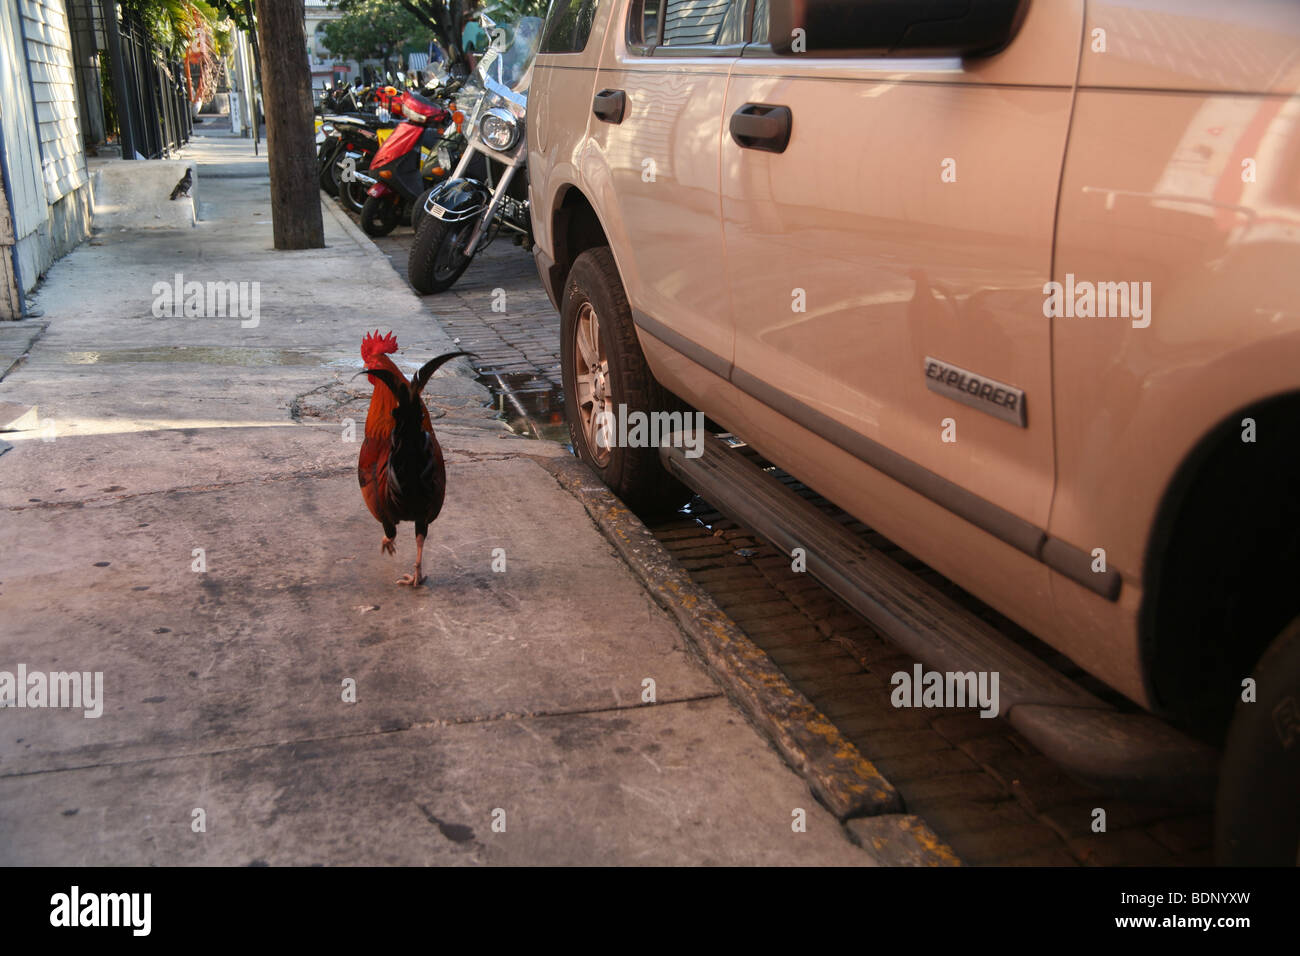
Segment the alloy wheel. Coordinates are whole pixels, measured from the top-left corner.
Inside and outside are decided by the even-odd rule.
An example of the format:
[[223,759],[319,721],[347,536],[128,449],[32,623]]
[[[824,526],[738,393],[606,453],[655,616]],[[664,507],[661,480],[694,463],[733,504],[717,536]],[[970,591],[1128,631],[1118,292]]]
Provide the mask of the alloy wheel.
[[585,441],[592,457],[600,467],[604,467],[610,459],[613,440],[613,407],[608,358],[601,342],[599,318],[591,302],[587,300],[579,309],[575,326],[575,356],[577,367],[575,376],[579,409]]

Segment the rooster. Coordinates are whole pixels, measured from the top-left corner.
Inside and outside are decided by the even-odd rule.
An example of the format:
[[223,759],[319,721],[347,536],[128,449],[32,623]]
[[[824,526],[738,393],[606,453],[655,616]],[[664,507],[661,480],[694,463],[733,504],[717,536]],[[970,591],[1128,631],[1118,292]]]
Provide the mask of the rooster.
[[399,348],[393,332],[381,337],[377,330],[363,338],[361,352],[366,372],[373,388],[358,465],[358,476],[363,498],[373,516],[383,525],[382,553],[395,554],[396,525],[401,521],[414,522],[417,552],[413,573],[404,576],[396,583],[417,587],[426,579],[422,572],[422,554],[429,524],[438,517],[445,497],[446,479],[444,458],[421,394],[430,377],[445,362],[469,352],[458,351],[440,355],[425,363],[410,382],[388,356]]

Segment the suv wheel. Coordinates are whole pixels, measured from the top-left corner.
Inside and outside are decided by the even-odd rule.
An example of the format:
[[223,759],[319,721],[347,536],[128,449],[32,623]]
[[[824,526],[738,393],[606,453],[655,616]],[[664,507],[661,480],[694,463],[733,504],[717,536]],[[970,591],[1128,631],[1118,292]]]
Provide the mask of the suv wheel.
[[1220,774],[1216,812],[1216,861],[1223,866],[1300,866],[1300,721],[1300,618],[1296,618],[1284,629],[1254,667],[1257,701],[1237,703],[1236,713],[1228,732]]
[[666,411],[682,405],[657,383],[650,371],[635,334],[630,308],[610,249],[601,247],[585,250],[575,261],[567,278],[561,312],[561,345],[565,414],[573,449],[630,508],[645,515],[669,512],[689,500],[691,493],[663,469],[657,449],[620,447],[616,440],[616,416],[621,405],[628,413]]

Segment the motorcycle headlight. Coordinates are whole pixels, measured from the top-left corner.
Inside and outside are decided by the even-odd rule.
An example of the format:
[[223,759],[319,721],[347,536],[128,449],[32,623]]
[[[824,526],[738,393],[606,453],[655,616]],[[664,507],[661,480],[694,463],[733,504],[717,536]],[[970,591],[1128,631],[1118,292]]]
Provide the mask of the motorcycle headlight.
[[479,135],[486,144],[499,151],[506,151],[514,145],[519,136],[519,126],[514,117],[505,109],[495,108],[487,111],[479,122]]

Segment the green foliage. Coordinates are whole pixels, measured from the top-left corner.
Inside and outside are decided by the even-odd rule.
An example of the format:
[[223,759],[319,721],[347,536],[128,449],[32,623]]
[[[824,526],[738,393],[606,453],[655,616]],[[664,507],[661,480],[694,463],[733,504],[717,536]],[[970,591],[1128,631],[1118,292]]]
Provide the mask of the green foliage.
[[382,59],[394,55],[408,45],[425,46],[436,36],[429,24],[419,19],[395,0],[355,0],[345,6],[341,2],[334,7],[344,11],[342,18],[324,23],[322,33],[324,42],[330,53],[340,58],[361,61],[369,59]]
[[534,17],[545,18],[550,4],[550,0],[488,0],[482,8],[495,22],[506,24],[513,23],[524,17]]
[[139,21],[152,44],[170,60],[181,59],[192,41],[201,34],[215,36],[219,45],[223,36],[228,36],[220,24],[224,18],[215,7],[204,0],[120,0],[123,9]]
[[256,33],[256,20],[250,0],[211,0],[211,5],[217,12],[222,19],[229,19],[233,24],[234,28],[250,33]]
[[[433,35],[455,63],[466,65],[460,46],[462,32],[465,22],[481,4],[480,0],[389,0],[409,13],[419,22],[430,29]],[[330,4],[332,8],[347,12],[365,4],[370,0],[336,0]]]

